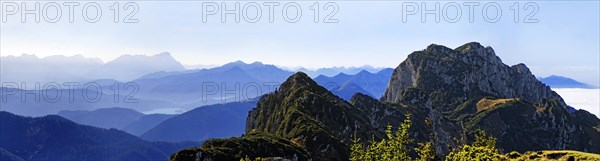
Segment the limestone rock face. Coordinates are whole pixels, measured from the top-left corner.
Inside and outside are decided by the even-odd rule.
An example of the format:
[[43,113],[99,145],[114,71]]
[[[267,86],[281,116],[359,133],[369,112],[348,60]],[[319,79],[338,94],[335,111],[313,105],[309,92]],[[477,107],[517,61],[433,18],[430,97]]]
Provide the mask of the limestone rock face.
[[505,65],[500,58],[496,56],[494,50],[490,47],[484,47],[475,42],[471,42],[459,47],[455,49],[451,49],[443,46],[433,44],[429,46],[424,50],[414,52],[394,70],[391,80],[383,97],[381,98],[382,102],[398,103],[401,99],[401,95],[403,91],[409,88],[416,88],[424,91],[428,93],[437,92],[446,93],[450,96],[456,98],[466,98],[483,95],[487,95],[502,98],[521,98],[527,101],[536,103],[544,99],[556,99],[562,106],[567,107],[562,98],[548,86],[538,81],[535,77],[524,64],[519,64],[512,66]]
[[598,153],[600,148],[600,136],[597,123],[587,124],[582,119],[595,120],[584,112],[572,112],[561,97],[549,87],[537,80],[524,64],[519,64],[512,66],[505,65],[495,54],[491,47],[483,47],[479,43],[471,42],[454,49],[438,45],[431,45],[424,50],[414,52],[394,70],[387,89],[384,96],[380,99],[382,103],[398,106],[413,106],[427,110],[426,116],[432,123],[432,140],[436,147],[439,156],[448,150],[444,146],[457,144],[451,138],[461,138],[462,133],[467,134],[477,129],[482,129],[498,139],[498,147],[509,152],[514,150],[519,151],[550,149],[571,149]]

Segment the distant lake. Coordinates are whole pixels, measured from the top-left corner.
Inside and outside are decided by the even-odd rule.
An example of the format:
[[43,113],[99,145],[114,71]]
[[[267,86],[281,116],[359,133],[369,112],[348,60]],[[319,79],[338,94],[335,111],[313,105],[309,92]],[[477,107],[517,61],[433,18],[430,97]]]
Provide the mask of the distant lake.
[[565,101],[569,105],[577,109],[583,109],[588,111],[591,113],[596,115],[597,117],[600,116],[600,89],[590,89],[570,88],[555,88],[551,90],[555,90]]

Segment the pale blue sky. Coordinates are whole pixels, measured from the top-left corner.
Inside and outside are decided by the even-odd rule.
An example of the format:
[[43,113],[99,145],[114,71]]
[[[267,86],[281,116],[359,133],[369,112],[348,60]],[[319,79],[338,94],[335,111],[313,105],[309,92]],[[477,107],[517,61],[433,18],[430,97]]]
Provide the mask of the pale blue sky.
[[[486,46],[492,46],[500,58],[507,64],[526,63],[537,76],[546,76],[552,74],[567,76],[595,85],[600,85],[600,24],[599,1],[568,1],[534,2],[540,7],[535,17],[540,22],[534,23],[513,22],[513,12],[509,7],[515,2],[511,1],[502,1],[496,2],[502,7],[502,16],[497,23],[486,22],[482,17],[482,6],[491,2],[481,2],[475,12],[474,23],[468,22],[468,9],[459,1],[462,11],[461,20],[455,23],[449,23],[442,20],[437,24],[429,14],[427,23],[420,22],[420,15],[409,16],[406,23],[402,22],[402,3],[390,1],[369,2],[365,1],[347,1],[337,2],[340,11],[334,16],[340,23],[329,24],[312,22],[312,11],[308,8],[313,2],[298,2],[303,10],[303,16],[298,23],[288,23],[281,18],[281,7],[291,1],[281,2],[274,23],[268,23],[267,8],[263,6],[263,16],[258,23],[248,23],[243,20],[239,23],[220,23],[219,15],[211,16],[206,24],[202,22],[202,1],[146,1],[137,3],[140,9],[135,18],[140,19],[138,24],[113,23],[109,7],[113,2],[98,2],[103,10],[103,16],[99,22],[94,24],[85,22],[82,18],[80,9],[75,11],[75,23],[68,23],[67,12],[63,7],[63,16],[58,23],[35,22],[21,23],[19,15],[8,16],[7,23],[0,23],[0,54],[4,56],[8,55],[35,54],[39,56],[80,54],[89,57],[98,57],[107,62],[123,54],[134,54],[153,55],[167,50],[179,61],[187,65],[200,64],[221,64],[237,60],[249,62],[256,61],[284,66],[326,67],[337,66],[356,66],[369,65],[379,67],[395,67],[413,51],[422,49],[431,43],[442,44],[452,48],[471,41],[477,41]],[[521,19],[529,13],[522,8],[526,2],[519,2],[521,7]],[[439,1],[441,7],[454,1]],[[251,1],[241,1],[242,6]],[[326,15],[325,11],[321,11],[321,17]],[[428,7],[436,2],[427,2]],[[43,0],[42,6],[48,2]],[[88,2],[81,2],[81,6]]]

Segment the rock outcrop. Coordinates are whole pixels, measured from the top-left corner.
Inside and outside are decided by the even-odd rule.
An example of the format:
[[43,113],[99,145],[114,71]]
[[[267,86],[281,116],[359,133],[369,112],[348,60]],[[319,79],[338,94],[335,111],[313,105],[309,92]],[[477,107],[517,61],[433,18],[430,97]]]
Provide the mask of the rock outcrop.
[[[505,151],[520,151],[550,149],[570,149],[600,153],[600,133],[591,126],[580,123],[560,96],[538,80],[523,63],[512,66],[505,65],[495,54],[491,47],[483,47],[478,43],[472,42],[454,49],[438,45],[431,45],[424,50],[414,52],[395,69],[385,94],[380,100],[384,103],[397,106],[407,104],[428,110],[427,118],[432,120],[433,125],[433,141],[440,156],[448,151],[443,146],[457,144],[452,138],[459,138],[463,135],[478,129],[482,129],[498,139],[498,147]],[[483,101],[488,103],[479,103]]]
[[494,50],[490,47],[485,47],[475,42],[471,42],[459,47],[455,49],[451,49],[444,46],[432,44],[422,51],[416,51],[409,55],[407,59],[396,68],[393,73],[387,89],[381,100],[383,102],[397,103],[401,101],[401,96],[404,90],[411,88],[415,88],[430,93],[438,92],[454,98],[469,98],[485,96],[491,96],[503,98],[521,98],[527,101],[536,103],[544,99],[556,99],[562,107],[567,107],[562,98],[548,86],[538,81],[535,77],[524,64],[519,64],[512,66],[505,65],[500,58],[496,56]]

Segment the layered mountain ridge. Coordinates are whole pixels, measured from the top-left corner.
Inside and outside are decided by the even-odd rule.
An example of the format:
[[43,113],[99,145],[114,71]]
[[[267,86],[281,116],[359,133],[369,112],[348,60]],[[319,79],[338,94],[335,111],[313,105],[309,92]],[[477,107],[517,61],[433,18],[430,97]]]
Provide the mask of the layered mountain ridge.
[[387,86],[390,77],[393,71],[393,68],[386,68],[374,73],[364,70],[363,70],[354,75],[342,73],[332,77],[328,77],[323,75],[313,78],[318,84],[324,87],[346,100],[350,100],[351,97],[356,93],[361,93],[369,95],[378,98],[382,96]]
[[0,111],[0,126],[3,128],[0,132],[0,156],[1,160],[63,160],[61,161],[76,160],[81,161],[88,160],[92,161],[103,160],[163,160],[168,158],[170,153],[182,148],[192,146],[198,142],[166,143],[168,142],[149,142],[115,129],[106,129],[77,124],[71,121],[56,115],[50,115],[42,117],[25,117],[12,114],[4,111]]

